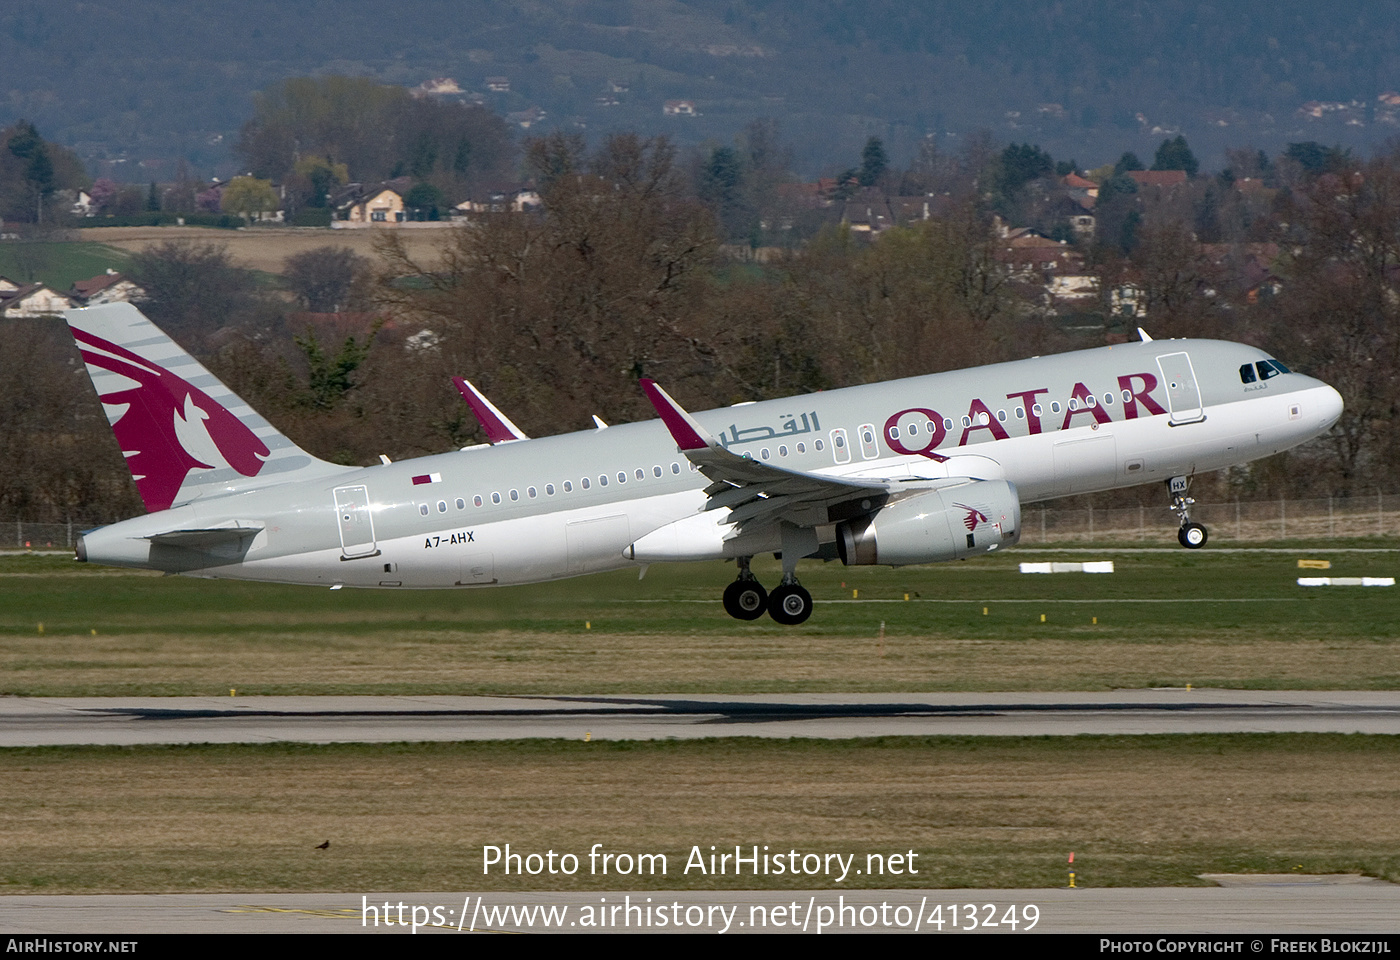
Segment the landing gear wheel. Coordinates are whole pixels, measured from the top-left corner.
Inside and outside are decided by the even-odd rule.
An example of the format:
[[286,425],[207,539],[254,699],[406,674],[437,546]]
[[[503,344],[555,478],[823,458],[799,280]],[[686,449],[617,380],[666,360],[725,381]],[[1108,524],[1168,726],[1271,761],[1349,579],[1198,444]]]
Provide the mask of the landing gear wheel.
[[778,585],[769,596],[768,611],[773,620],[784,625],[795,625],[803,623],[810,617],[812,610],[812,599],[810,593],[796,583]]
[[736,619],[752,621],[759,618],[766,612],[769,598],[766,589],[756,579],[739,579],[727,586],[723,594],[723,605],[728,614]]
[[1182,546],[1191,549],[1198,549],[1206,544],[1208,536],[1207,529],[1201,524],[1192,522],[1184,525],[1179,529],[1178,538]]

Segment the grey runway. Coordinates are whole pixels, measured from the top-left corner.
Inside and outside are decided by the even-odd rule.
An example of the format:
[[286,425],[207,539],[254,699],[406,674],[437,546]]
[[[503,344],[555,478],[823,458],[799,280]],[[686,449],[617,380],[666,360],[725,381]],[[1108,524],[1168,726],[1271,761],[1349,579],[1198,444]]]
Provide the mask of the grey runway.
[[816,933],[854,932],[1023,934],[1032,915],[1031,933],[1156,934],[1238,933],[1243,935],[1395,933],[1400,912],[1400,887],[1360,877],[1255,877],[1249,884],[1196,888],[717,891],[610,891],[595,893],[435,893],[193,894],[0,897],[0,930],[9,936],[26,934],[259,933],[409,933],[415,905],[423,922],[416,933],[478,932],[605,932]]
[[921,735],[1037,735],[1306,732],[1400,734],[1400,691],[1248,691],[1205,689],[1158,689],[1100,692],[813,694],[730,696],[698,695],[518,696],[514,697],[398,696],[95,698],[0,698],[0,746],[303,742],[316,743],[524,739],[644,739],[728,737],[815,738]]

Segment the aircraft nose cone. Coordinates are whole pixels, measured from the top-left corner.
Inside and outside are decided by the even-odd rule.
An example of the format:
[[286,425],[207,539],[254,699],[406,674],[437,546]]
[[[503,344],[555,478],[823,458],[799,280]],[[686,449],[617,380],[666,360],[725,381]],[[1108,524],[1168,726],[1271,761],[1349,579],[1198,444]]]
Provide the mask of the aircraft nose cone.
[[1324,429],[1328,429],[1339,420],[1344,408],[1343,400],[1339,392],[1329,385],[1324,385],[1319,392],[1319,406],[1321,413],[1321,423]]

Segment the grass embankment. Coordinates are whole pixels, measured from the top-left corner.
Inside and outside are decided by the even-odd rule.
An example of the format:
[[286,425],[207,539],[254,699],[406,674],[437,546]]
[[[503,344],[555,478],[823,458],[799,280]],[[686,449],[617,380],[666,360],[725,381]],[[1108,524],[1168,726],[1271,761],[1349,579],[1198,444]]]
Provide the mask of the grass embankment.
[[104,274],[108,268],[121,271],[130,259],[129,253],[98,242],[27,242],[9,241],[0,243],[0,274],[20,284],[28,283],[31,269],[37,281],[60,293],[68,291],[76,281],[89,279]]
[[[975,561],[895,570],[813,565],[802,578],[819,602],[811,621],[798,628],[781,628],[766,618],[747,625],[726,617],[716,598],[733,573],[727,565],[653,566],[644,580],[627,571],[527,587],[438,592],[353,591],[172,578],[79,565],[60,557],[0,558],[0,695],[182,695],[362,693],[427,694],[1009,690],[1079,690],[1186,685],[1246,688],[1394,689],[1400,686],[1400,588],[1299,588],[1297,558],[1331,558],[1334,576],[1400,574],[1400,552],[1334,552],[1309,544],[1294,552],[1113,553],[1117,574],[1020,575],[1017,561],[1052,558],[1054,552],[1028,549]],[[755,569],[771,585],[778,577],[771,560]]]
[[[1400,881],[1400,742],[1391,736],[1251,735],[1104,738],[904,738],[844,741],[520,742],[390,745],[55,748],[0,750],[0,894],[324,890],[546,890],[909,887],[1052,887],[1065,885],[1073,868],[1080,886],[1195,885],[1209,872],[1362,872]],[[855,868],[864,868],[867,854],[917,853],[917,875],[853,876],[839,884],[824,876],[712,876],[683,871],[693,844],[708,858],[712,843],[722,852],[767,845],[770,853],[856,853]],[[482,846],[509,844],[516,853],[573,853],[581,863],[577,876],[482,876]],[[587,854],[596,842],[605,853],[665,853],[666,876],[590,875]]]

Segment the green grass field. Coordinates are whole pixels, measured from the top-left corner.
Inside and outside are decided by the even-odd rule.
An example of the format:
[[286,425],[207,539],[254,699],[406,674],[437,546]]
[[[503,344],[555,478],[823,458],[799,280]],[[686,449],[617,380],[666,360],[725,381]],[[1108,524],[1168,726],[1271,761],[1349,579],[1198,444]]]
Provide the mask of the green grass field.
[[102,275],[109,268],[121,271],[130,260],[130,255],[124,251],[100,243],[86,242],[54,242],[24,243],[8,241],[0,243],[0,274],[18,283],[27,283],[30,270],[34,272],[36,280],[59,292],[66,292],[74,282]]
[[[1298,588],[1298,558],[1331,559],[1333,576],[1400,575],[1400,549],[1342,552],[1309,544],[1291,550],[1103,552],[1118,564],[1114,575],[1021,575],[1018,561],[1096,556],[1025,549],[974,561],[895,570],[814,564],[800,572],[818,602],[812,620],[798,628],[781,628],[765,618],[748,625],[729,619],[715,599],[733,572],[724,563],[652,567],[643,581],[630,571],[527,587],[463,591],[353,591],[175,578],[82,565],[61,557],[9,556],[0,561],[0,695],[205,695],[293,693],[516,693],[1069,690],[1195,685],[1246,688],[1394,689],[1400,686],[1400,588]],[[771,585],[778,577],[772,561],[755,569]]]

